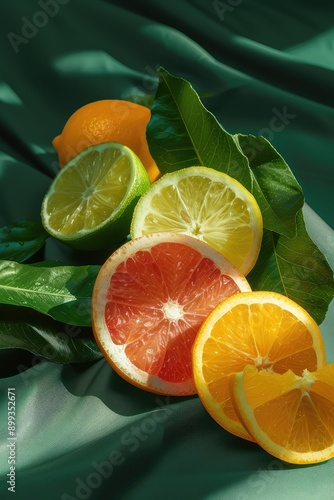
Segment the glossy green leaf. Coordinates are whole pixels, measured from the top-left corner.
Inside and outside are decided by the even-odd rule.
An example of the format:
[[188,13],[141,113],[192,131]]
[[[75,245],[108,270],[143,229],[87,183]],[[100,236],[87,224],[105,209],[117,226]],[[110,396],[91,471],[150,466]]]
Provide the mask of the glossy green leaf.
[[195,165],[202,165],[224,172],[236,179],[255,196],[262,213],[265,228],[290,237],[296,233],[296,213],[302,208],[304,200],[302,190],[289,167],[281,156],[265,138],[239,134],[231,135],[219,124],[217,120],[203,105],[198,95],[189,82],[181,78],[172,76],[165,69],[159,69],[159,84],[152,110],[152,117],[147,128],[147,134],[150,150],[162,173],[168,172]]
[[247,157],[251,168],[253,179],[253,193],[260,207],[262,214],[265,228],[286,236],[293,237],[296,233],[296,214],[303,207],[304,201],[303,191],[289,167],[283,158],[269,142],[263,137],[258,137],[251,135],[245,135],[239,134],[235,136],[242,150]]
[[4,304],[25,306],[46,314],[59,321],[80,326],[91,326],[91,300],[93,288],[100,266],[68,266],[54,263],[22,264],[10,261],[0,261],[0,303]]
[[289,238],[270,231],[265,231],[261,251],[256,265],[248,275],[247,278],[253,290],[266,290],[284,294],[302,306],[320,324],[324,319],[329,305],[334,296],[334,290],[333,271],[323,254],[310,238],[306,230],[302,210],[297,215],[297,235],[293,238]]
[[152,116],[147,128],[147,137],[150,150],[162,174],[191,166],[201,165],[224,172],[238,180],[248,189],[252,191],[252,180],[251,173],[246,156],[242,153],[241,149],[231,134],[227,133],[219,123],[212,113],[205,108],[198,95],[189,82],[181,78],[173,76],[161,68],[159,72],[159,84],[153,105],[151,110]]
[[44,244],[49,235],[44,229],[41,223],[42,222],[25,220],[10,225],[4,226],[0,228],[0,259],[5,260],[13,260],[19,262],[23,262],[36,253]]
[[13,348],[19,348],[24,349],[40,357],[60,364],[90,362],[101,358],[102,355],[92,335],[91,329],[59,323],[48,317],[34,312],[25,310],[16,307],[0,306],[0,349]]

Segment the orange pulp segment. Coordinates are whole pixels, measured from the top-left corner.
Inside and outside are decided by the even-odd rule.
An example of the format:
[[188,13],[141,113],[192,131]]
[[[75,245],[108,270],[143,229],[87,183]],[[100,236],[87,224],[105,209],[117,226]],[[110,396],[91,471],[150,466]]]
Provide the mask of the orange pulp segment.
[[259,370],[265,370],[269,372],[283,373],[290,369],[300,376],[305,368],[313,372],[325,364],[325,351],[321,332],[317,324],[303,308],[285,296],[272,292],[252,292],[235,295],[229,298],[213,310],[201,326],[193,348],[193,356],[194,378],[199,396],[207,410],[216,421],[229,432],[249,440],[254,439],[243,425],[235,411],[230,395],[229,378],[233,373],[241,371],[248,364],[252,364]]
[[296,375],[290,370],[282,374],[269,373],[265,371],[258,371],[252,366],[248,366],[241,372],[232,376],[231,383],[233,400],[240,417],[249,431],[257,442],[272,455],[287,462],[300,464],[315,463],[324,461],[334,457],[334,362],[314,372],[304,370],[301,375]]

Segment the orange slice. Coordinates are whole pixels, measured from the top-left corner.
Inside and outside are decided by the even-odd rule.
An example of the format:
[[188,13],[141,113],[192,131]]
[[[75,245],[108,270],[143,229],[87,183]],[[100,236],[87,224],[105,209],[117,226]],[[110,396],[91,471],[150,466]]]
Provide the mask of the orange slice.
[[204,320],[217,304],[233,294],[250,290],[249,284],[243,275],[217,251],[207,244],[187,235],[172,233],[156,233],[131,240],[114,252],[101,268],[94,287],[92,302],[92,321],[95,338],[108,362],[121,376],[133,384],[152,392],[168,395],[190,395],[196,393],[192,372],[191,349],[198,330]]
[[235,411],[230,395],[229,378],[233,373],[241,371],[248,364],[252,364],[258,369],[270,372],[283,373],[290,369],[300,376],[305,368],[313,372],[325,364],[325,351],[321,332],[317,324],[303,308],[285,296],[272,292],[251,292],[236,295],[229,298],[212,311],[201,327],[193,347],[193,358],[194,380],[202,403],[213,418],[228,431],[245,439],[253,440],[253,438],[243,425]]
[[314,372],[309,372],[306,368],[300,377],[290,370],[282,374],[269,373],[265,371],[259,371],[252,366],[247,366],[242,372],[235,374],[231,380],[233,399],[240,417],[256,441],[272,455],[287,462],[299,464],[307,464],[321,462],[334,457],[334,362]]

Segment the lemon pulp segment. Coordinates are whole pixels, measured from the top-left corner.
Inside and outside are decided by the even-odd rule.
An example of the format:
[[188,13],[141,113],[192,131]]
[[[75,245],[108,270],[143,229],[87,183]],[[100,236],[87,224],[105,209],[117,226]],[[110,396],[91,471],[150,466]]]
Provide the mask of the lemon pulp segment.
[[261,212],[253,195],[242,186],[239,182],[223,173],[204,167],[189,167],[189,168],[165,175],[153,184],[139,202],[135,210],[131,228],[131,235],[135,237],[146,234],[162,231],[180,232],[197,238],[207,243],[221,253],[246,275],[254,265],[261,245],[263,228]]

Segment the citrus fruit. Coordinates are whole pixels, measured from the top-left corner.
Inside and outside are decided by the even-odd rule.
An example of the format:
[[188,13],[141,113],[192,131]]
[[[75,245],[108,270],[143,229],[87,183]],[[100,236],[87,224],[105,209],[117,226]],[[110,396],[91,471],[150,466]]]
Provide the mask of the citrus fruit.
[[283,373],[290,369],[299,376],[305,368],[313,372],[325,364],[325,351],[321,332],[317,324],[303,308],[285,296],[272,292],[263,291],[238,294],[227,299],[213,310],[202,324],[193,347],[193,356],[194,378],[200,399],[211,416],[223,427],[230,432],[246,439],[254,440],[239,420],[230,397],[229,378],[233,373],[241,371],[246,365],[251,364],[259,370],[267,370],[268,372]]
[[287,462],[299,464],[307,464],[321,462],[334,457],[334,363],[325,366],[315,372],[311,372],[306,369],[298,376],[291,369],[283,374],[270,373],[256,370],[253,366],[248,366],[241,372],[234,375],[231,379],[231,386],[234,402],[241,418],[256,441],[272,455]]
[[141,199],[134,212],[131,228],[131,236],[135,237],[161,231],[181,232],[195,237],[206,242],[222,253],[229,260],[245,275],[251,270],[257,259],[261,245],[263,229],[261,212],[253,195],[249,192],[236,180],[225,174],[210,168],[199,166],[194,166],[163,175],[159,180],[154,183]]
[[235,267],[218,252],[208,245],[188,235],[169,233],[156,233],[131,240],[115,251],[101,268],[94,287],[92,299],[92,322],[95,338],[103,354],[114,370],[131,383],[148,391],[166,395],[188,395],[196,393],[192,374],[191,355],[191,348],[200,325],[211,310],[221,301],[232,294],[250,290],[247,280]]
[[128,236],[134,206],[138,199],[149,187],[150,183],[147,172],[139,159],[128,147],[115,143],[107,143],[90,147],[84,150],[59,171],[48,190],[43,200],[41,214],[43,224],[45,228],[52,236],[73,247],[84,250],[94,250],[101,249],[121,241]]
[[151,115],[150,109],[139,104],[124,100],[110,99],[91,102],[81,107],[72,114],[66,123],[60,135],[54,138],[52,142],[54,148],[58,154],[60,164],[62,167],[83,150],[90,146],[108,142],[116,142],[127,146],[138,155],[146,169],[152,182],[161,174],[149,150],[146,138],[146,127]]

